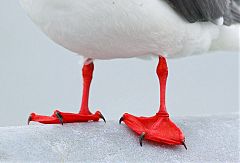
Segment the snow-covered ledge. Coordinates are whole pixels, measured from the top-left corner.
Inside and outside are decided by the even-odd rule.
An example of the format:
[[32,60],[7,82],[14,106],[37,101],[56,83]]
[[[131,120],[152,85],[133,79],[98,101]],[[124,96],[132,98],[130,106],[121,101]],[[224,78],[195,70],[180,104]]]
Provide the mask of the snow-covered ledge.
[[140,147],[137,136],[127,128],[124,124],[119,125],[117,121],[108,121],[106,125],[104,122],[92,123],[71,124],[59,125],[34,125],[18,127],[0,127],[0,162],[11,161],[11,162],[20,161],[26,161],[31,162],[36,161],[65,162],[69,161],[94,162],[166,162],[204,162],[208,161],[215,162],[239,162],[239,145],[238,141],[239,119],[238,114],[231,114],[233,115],[221,116],[191,117],[181,117],[172,119],[182,128],[186,136],[186,143],[189,150],[185,150],[183,146],[178,146],[172,147],[164,145],[160,145],[146,141],[143,142],[143,147]]

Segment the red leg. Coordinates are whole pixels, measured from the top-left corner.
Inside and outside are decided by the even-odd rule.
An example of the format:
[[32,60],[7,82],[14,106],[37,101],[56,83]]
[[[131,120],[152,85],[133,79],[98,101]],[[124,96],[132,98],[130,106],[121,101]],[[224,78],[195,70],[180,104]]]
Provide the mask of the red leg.
[[155,116],[151,117],[137,117],[127,113],[125,113],[119,122],[121,123],[122,121],[131,129],[135,132],[140,135],[140,144],[142,147],[142,139],[146,139],[157,142],[172,145],[182,145],[186,148],[184,135],[180,128],[179,128],[170,120],[169,115],[166,109],[165,99],[166,87],[166,83],[168,74],[168,70],[166,60],[164,57],[159,57],[159,62],[156,71],[159,79],[160,85],[160,107],[158,112]]
[[60,124],[67,123],[79,122],[98,121],[101,117],[105,122],[105,119],[102,114],[98,111],[94,114],[91,113],[88,107],[89,92],[94,68],[94,64],[92,63],[91,63],[87,65],[84,65],[82,70],[83,80],[83,89],[82,102],[81,107],[79,113],[69,113],[61,112],[57,110],[55,110],[52,116],[48,116],[38,115],[34,113],[31,113],[28,120],[28,125],[30,121],[34,121],[39,122],[45,124],[57,124],[62,123]]

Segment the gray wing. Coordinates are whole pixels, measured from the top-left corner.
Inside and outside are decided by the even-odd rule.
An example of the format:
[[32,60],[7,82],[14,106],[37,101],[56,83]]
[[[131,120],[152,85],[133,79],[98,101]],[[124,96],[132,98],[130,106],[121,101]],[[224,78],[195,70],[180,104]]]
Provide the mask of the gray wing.
[[230,25],[236,23],[240,23],[240,0],[167,0],[172,7],[190,22],[193,23],[199,21],[208,21],[215,22],[218,18],[223,18],[225,26],[226,25]]
[[225,25],[229,25],[233,24],[240,23],[240,0],[233,0],[230,4],[230,6],[228,10],[226,12],[224,16],[224,23]]

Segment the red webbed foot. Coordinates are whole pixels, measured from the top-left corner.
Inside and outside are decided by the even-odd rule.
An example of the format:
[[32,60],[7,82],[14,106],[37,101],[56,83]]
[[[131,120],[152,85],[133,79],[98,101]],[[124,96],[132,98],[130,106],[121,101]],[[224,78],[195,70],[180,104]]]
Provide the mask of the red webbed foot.
[[187,150],[187,148],[185,144],[185,138],[183,133],[170,119],[166,109],[165,98],[166,88],[166,84],[168,73],[167,63],[165,58],[163,57],[159,57],[159,61],[156,72],[158,76],[160,85],[160,107],[158,112],[155,116],[151,117],[138,117],[125,113],[119,122],[124,121],[127,126],[135,132],[140,135],[139,142],[140,140],[140,144],[142,147],[142,143],[143,139],[146,139],[161,143],[172,145],[183,145]]
[[82,102],[79,113],[71,113],[61,112],[57,110],[54,111],[53,115],[50,116],[38,115],[34,113],[30,114],[29,118],[28,119],[28,124],[32,121],[33,121],[45,124],[60,124],[67,123],[82,122],[95,121],[99,121],[99,119],[103,119],[106,123],[106,121],[102,114],[98,111],[94,114],[91,113],[88,106],[89,94],[91,82],[93,77],[94,65],[91,59],[87,59],[82,69],[83,83],[83,87]]
[[179,128],[172,122],[167,113],[158,113],[154,116],[150,117],[137,117],[127,113],[125,113],[118,123],[120,123],[123,121],[127,126],[139,135],[140,135],[139,140],[141,147],[143,139],[145,139],[157,142],[164,144],[175,145],[182,145],[186,148],[184,135],[180,128]]
[[99,121],[99,119],[103,119],[105,123],[106,121],[104,117],[101,113],[102,112],[98,111],[94,114],[91,113],[87,114],[75,113],[71,113],[61,112],[57,110],[55,110],[53,114],[50,116],[38,115],[34,113],[31,113],[28,119],[28,124],[32,121],[33,121],[45,124],[60,124],[67,123],[82,122],[95,121]]

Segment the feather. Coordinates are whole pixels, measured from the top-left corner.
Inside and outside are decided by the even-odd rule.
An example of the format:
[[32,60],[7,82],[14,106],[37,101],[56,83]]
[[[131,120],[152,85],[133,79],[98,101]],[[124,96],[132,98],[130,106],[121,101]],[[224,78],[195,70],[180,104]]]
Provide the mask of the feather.
[[168,3],[178,12],[186,19],[191,23],[193,23],[199,21],[210,21],[214,23],[215,25],[217,21],[217,24],[223,17],[224,25],[229,25],[237,23],[240,23],[240,14],[239,9],[240,1],[238,0],[167,0]]

